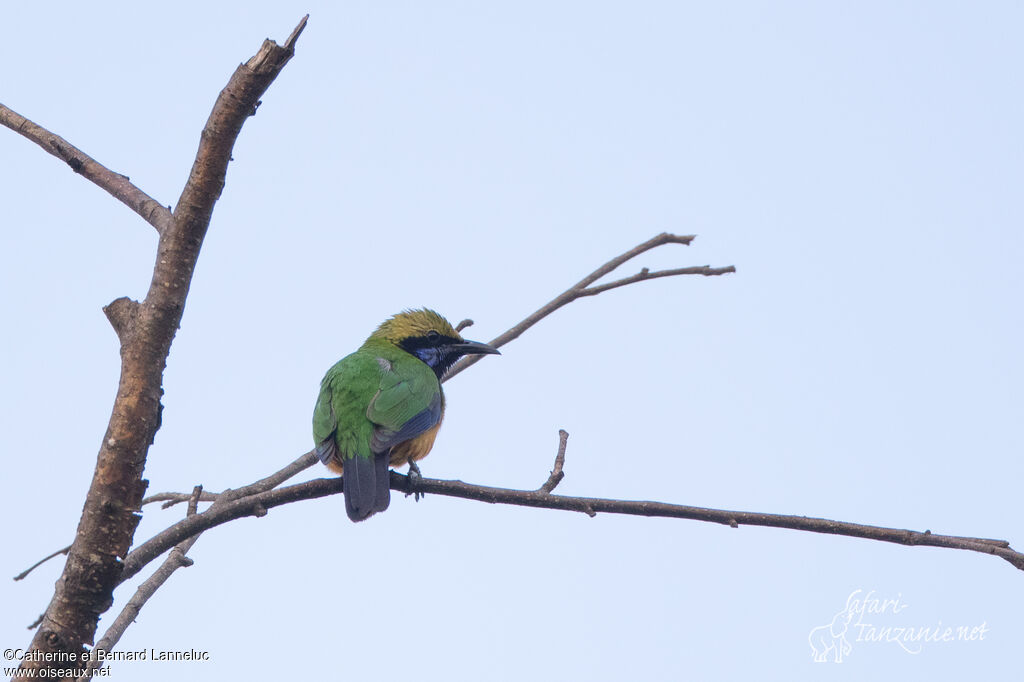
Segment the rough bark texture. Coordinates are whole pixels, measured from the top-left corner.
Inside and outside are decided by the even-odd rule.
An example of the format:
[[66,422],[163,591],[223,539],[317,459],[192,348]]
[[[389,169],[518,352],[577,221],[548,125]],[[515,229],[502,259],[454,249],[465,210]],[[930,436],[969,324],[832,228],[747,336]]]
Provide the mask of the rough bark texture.
[[171,211],[133,184],[128,177],[107,168],[67,141],[0,104],[0,123],[39,145],[44,150],[65,162],[73,172],[81,175],[103,189],[137,213],[160,232],[164,231],[172,219]]
[[[113,591],[118,582],[140,518],[139,508],[148,483],[142,477],[148,449],[160,424],[163,369],[175,334],[180,322],[195,265],[217,199],[223,188],[233,145],[246,119],[254,114],[261,96],[293,54],[294,43],[305,24],[305,18],[282,47],[267,39],[255,57],[240,65],[218,97],[203,132],[193,168],[169,224],[160,233],[153,276],[146,298],[141,302],[119,298],[104,309],[118,335],[122,362],[119,388],[80,521],[62,576],[31,644],[31,658],[45,658],[46,653],[84,652],[94,639],[99,616],[111,606]],[[23,668],[69,668],[68,663],[26,659]]]

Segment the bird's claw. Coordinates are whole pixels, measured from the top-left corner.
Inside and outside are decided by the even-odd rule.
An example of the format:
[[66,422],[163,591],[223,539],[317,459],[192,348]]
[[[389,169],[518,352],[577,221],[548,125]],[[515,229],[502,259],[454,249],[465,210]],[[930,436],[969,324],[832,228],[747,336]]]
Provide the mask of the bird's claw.
[[406,493],[406,496],[412,494],[417,502],[424,497],[424,493],[417,490],[418,487],[423,478],[420,470],[417,464],[413,461],[409,461],[409,467],[408,474],[410,493]]

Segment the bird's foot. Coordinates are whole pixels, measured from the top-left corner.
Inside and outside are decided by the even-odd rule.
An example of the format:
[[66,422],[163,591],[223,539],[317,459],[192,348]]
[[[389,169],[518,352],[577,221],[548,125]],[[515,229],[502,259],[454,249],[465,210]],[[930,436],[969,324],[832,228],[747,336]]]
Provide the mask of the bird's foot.
[[417,502],[425,495],[417,489],[423,477],[417,464],[410,460],[408,474],[410,493],[405,494],[407,495],[412,494]]

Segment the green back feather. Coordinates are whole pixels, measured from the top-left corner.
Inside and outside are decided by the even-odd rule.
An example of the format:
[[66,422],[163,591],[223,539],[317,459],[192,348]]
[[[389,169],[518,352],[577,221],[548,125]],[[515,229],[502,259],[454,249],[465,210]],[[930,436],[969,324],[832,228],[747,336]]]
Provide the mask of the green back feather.
[[342,359],[329,370],[323,380],[313,419],[314,438],[318,446],[332,438],[341,461],[354,456],[369,457],[375,454],[372,447],[373,435],[399,431],[409,420],[434,405],[441,393],[440,385],[433,371],[427,365],[375,332],[358,351]]

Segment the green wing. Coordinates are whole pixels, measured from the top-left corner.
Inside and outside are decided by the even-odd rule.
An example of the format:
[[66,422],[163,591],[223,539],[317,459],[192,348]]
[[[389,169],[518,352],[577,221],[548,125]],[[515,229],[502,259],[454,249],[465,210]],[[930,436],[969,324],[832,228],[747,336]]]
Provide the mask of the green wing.
[[370,443],[374,426],[366,417],[366,407],[376,392],[380,381],[381,368],[373,356],[357,352],[345,357],[328,370],[321,384],[321,388],[313,414],[313,432],[318,456],[324,464],[332,458],[343,460],[354,456],[371,457]]
[[378,390],[367,408],[366,416],[375,426],[371,446],[372,452],[385,452],[397,444],[413,438],[435,426],[441,418],[441,388],[434,371],[418,360],[410,358],[411,361],[395,361],[388,370],[383,371]]
[[337,455],[337,449],[335,438],[337,427],[337,418],[332,405],[332,375],[329,371],[322,381],[319,395],[313,412],[313,431],[316,453],[321,462],[325,464]]
[[436,425],[441,418],[441,391],[439,382],[431,369],[412,356],[381,360],[379,353],[361,350],[344,358],[331,368],[324,377],[313,415],[313,432],[318,457],[325,463],[335,457],[342,461],[353,456],[369,457],[373,454],[386,452],[399,443],[411,439]]

